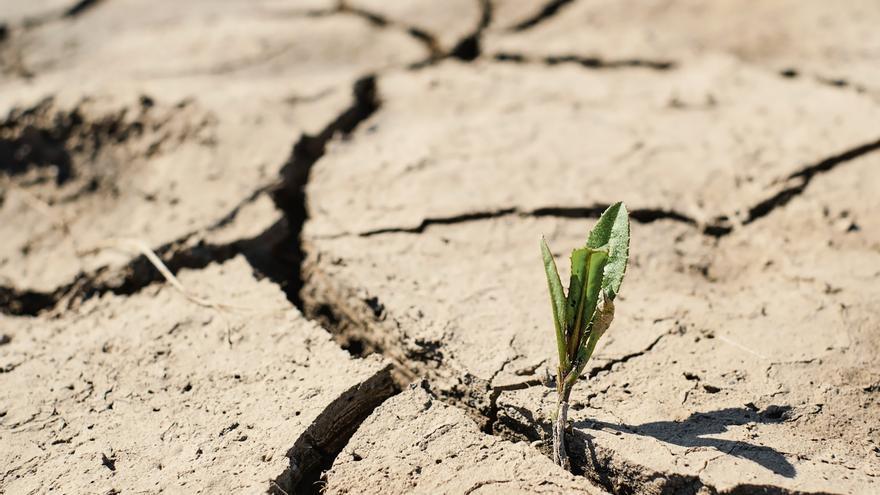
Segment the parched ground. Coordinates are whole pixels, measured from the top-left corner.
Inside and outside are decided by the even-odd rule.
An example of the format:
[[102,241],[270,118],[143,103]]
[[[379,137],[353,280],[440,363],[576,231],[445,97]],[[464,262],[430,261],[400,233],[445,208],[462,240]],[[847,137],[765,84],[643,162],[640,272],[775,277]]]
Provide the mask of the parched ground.
[[[157,3],[144,0],[4,0],[0,13],[0,493],[358,493],[871,494],[880,492],[880,110],[880,4],[874,1],[720,0],[716,1],[478,0],[385,2],[369,0],[201,0]],[[567,474],[548,459],[554,344],[537,240],[544,234],[560,259],[580,243],[603,208],[624,199],[633,217],[631,262],[614,323],[574,391],[569,439],[574,471]]]

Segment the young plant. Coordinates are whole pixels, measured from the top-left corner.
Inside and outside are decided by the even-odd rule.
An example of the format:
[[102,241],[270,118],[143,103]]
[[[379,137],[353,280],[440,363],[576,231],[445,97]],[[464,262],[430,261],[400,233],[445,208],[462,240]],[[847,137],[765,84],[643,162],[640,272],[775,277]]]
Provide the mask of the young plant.
[[571,276],[567,296],[564,292],[555,262],[546,241],[542,238],[541,247],[552,307],[559,362],[557,370],[557,407],[553,433],[553,448],[554,462],[569,470],[564,438],[567,419],[568,403],[573,387],[592,355],[598,341],[608,328],[614,316],[614,300],[619,290],[626,270],[628,258],[630,230],[628,213],[624,204],[620,201],[606,209],[590,233],[585,246],[574,250],[571,255]]

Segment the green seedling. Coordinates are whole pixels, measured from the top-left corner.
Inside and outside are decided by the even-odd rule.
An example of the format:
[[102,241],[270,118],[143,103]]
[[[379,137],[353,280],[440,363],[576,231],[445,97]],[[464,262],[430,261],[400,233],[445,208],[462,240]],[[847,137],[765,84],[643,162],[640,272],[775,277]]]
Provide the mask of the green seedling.
[[598,341],[609,327],[614,315],[614,300],[619,291],[627,267],[630,232],[628,213],[624,204],[620,202],[607,208],[591,231],[584,247],[573,250],[571,257],[571,275],[568,293],[564,292],[555,262],[546,241],[542,238],[541,247],[552,307],[559,363],[557,369],[557,407],[553,431],[553,450],[554,462],[569,470],[564,438],[567,421],[568,402],[573,388],[593,353]]

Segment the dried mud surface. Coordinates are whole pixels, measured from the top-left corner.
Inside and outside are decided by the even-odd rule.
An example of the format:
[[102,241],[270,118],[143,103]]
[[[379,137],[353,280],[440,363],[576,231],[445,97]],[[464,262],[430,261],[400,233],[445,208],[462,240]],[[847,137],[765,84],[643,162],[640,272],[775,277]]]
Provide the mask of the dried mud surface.
[[[484,493],[558,493],[601,494],[601,490],[589,486],[570,473],[560,473],[552,461],[524,442],[515,443],[482,433],[477,426],[461,409],[445,404],[414,384],[411,389],[386,401],[361,426],[337,459],[327,476],[328,493]],[[557,472],[556,476],[548,478],[546,472]],[[387,438],[395,438],[394,442],[383,441]]]
[[876,61],[880,37],[873,27],[880,18],[880,5],[870,0],[853,0],[840,5],[820,0],[724,0],[709,2],[694,0],[631,0],[627,1],[596,0],[547,2],[561,5],[555,11],[547,12],[540,23],[521,23],[510,29],[488,34],[485,44],[487,53],[504,58],[517,57],[554,63],[562,62],[581,63],[588,66],[615,65],[645,65],[680,62],[686,64],[695,57],[709,53],[726,53],[751,65],[761,66],[790,78],[805,77],[833,86],[871,94],[876,99],[880,94],[880,75]]
[[10,493],[54,491],[73,493],[124,491],[250,492],[265,488],[271,481],[290,484],[282,475],[294,462],[311,463],[307,448],[294,448],[297,438],[306,438],[328,408],[337,407],[333,428],[344,429],[345,416],[364,412],[343,410],[333,403],[351,389],[364,408],[391,394],[393,386],[387,367],[379,359],[353,360],[319,328],[292,309],[281,291],[267,280],[257,282],[243,257],[182,274],[179,280],[190,290],[243,307],[220,312],[193,303],[169,286],[146,290],[129,298],[112,295],[89,300],[76,315],[54,319],[4,319],[3,326],[11,342],[2,348],[2,395],[4,488]]
[[[464,0],[441,2],[202,0],[164,5],[142,0],[5,1],[0,9],[0,299],[0,493],[356,493],[873,494],[880,488],[880,154],[877,4],[869,1],[648,2]],[[573,394],[569,440],[574,472],[555,467],[548,457],[554,347],[537,241],[544,234],[560,260],[580,243],[607,203],[625,200],[633,216],[631,262],[613,324]]]

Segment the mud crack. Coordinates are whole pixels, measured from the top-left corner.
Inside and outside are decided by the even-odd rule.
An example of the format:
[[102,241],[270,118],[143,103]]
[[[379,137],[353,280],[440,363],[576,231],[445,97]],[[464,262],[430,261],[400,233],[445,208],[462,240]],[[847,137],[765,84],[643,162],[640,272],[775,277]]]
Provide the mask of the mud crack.
[[473,61],[480,57],[482,52],[481,46],[482,36],[485,30],[492,22],[493,11],[492,7],[491,0],[478,0],[481,12],[480,16],[480,20],[476,29],[473,33],[462,38],[456,46],[450,51],[449,56],[467,62]]
[[[335,135],[348,135],[380,108],[375,75],[368,75],[356,81],[353,88],[354,103],[315,136],[305,134],[294,144],[290,157],[281,170],[281,183],[274,188],[273,195],[276,206],[285,214],[287,232],[279,244],[285,252],[281,254],[291,268],[289,274],[279,277],[283,282],[283,288],[288,298],[299,308],[303,307],[300,292],[303,286],[302,275],[302,266],[305,256],[302,246],[301,233],[304,223],[308,219],[307,202],[305,188],[308,183],[312,168],[317,161],[324,155],[328,143]],[[285,251],[283,246],[289,246]]]
[[428,53],[427,58],[412,65],[412,69],[431,65],[448,56],[443,50],[435,34],[414,25],[406,24],[369,10],[351,5],[343,0],[331,9],[322,9],[304,12],[307,17],[325,17],[337,15],[351,15],[362,19],[375,27],[383,29],[395,29],[408,35],[424,46]]
[[[768,215],[777,209],[784,207],[793,199],[803,193],[814,179],[833,170],[839,166],[870,153],[880,150],[880,138],[873,141],[859,145],[823,159],[817,162],[789,175],[784,181],[788,184],[769,197],[748,208],[746,215],[739,222],[743,225],[747,225]],[[735,229],[727,216],[719,216],[706,227],[706,233],[718,237],[731,233]]]
[[[812,74],[812,79],[821,84],[835,88],[848,89],[852,90],[859,94],[864,94],[870,91],[868,88],[862,85],[843,78]],[[779,75],[787,79],[795,79],[803,76],[802,72],[795,68],[787,68],[780,71]]]
[[325,408],[289,450],[287,456],[290,460],[290,466],[271,483],[270,493],[277,495],[321,493],[319,482],[324,471],[330,468],[336,458],[363,422],[383,402],[400,391],[391,378],[390,365],[365,381],[347,390]]
[[[302,261],[302,252],[298,241],[300,232],[307,216],[304,190],[312,165],[323,155],[327,142],[338,134],[347,134],[376,110],[379,104],[374,76],[367,76],[354,83],[354,103],[315,136],[303,135],[295,145],[288,163],[283,167],[280,180],[275,184],[259,188],[208,228],[190,233],[152,249],[174,275],[182,269],[203,268],[214,262],[223,262],[239,254],[243,254],[257,271],[279,284],[293,303],[300,307],[299,292],[302,286],[299,268]],[[59,116],[51,112],[52,102],[47,100],[33,108],[21,111],[0,126],[0,137],[10,135],[6,141],[0,140],[0,152],[20,159],[7,162],[7,174],[22,173],[44,163],[57,167],[59,163],[72,165],[67,169],[52,170],[51,177],[57,181],[66,181],[76,176],[75,160],[61,161],[40,155],[22,157],[18,149],[53,149],[67,150],[72,141],[85,143],[73,147],[90,157],[106,141],[127,140],[130,133],[139,134],[143,126],[134,121],[129,127],[112,118],[102,119],[92,126],[77,111]],[[60,310],[73,307],[85,300],[108,292],[120,295],[131,295],[164,278],[142,254],[121,268],[102,268],[92,272],[79,274],[72,282],[47,293],[0,287],[0,313],[33,316],[53,308]],[[199,239],[203,235],[220,229],[233,221],[242,209],[266,192],[271,192],[277,205],[286,217],[255,237],[222,244],[207,243]],[[26,130],[34,127],[31,121],[40,122],[48,119],[60,127],[49,132],[32,133]],[[48,140],[52,146],[31,146],[33,139]]]
[[[81,273],[72,282],[47,293],[31,291],[21,291],[7,287],[0,287],[0,312],[11,315],[26,316],[36,316],[48,310],[62,311],[77,307],[85,300],[108,293],[120,295],[132,295],[156,282],[165,280],[145,255],[140,255],[121,268],[112,269],[105,267],[91,273]],[[260,246],[260,238],[219,245],[200,242],[194,245],[187,245],[186,241],[173,241],[153,250],[173,275],[184,269],[201,269],[213,263],[222,263],[237,255],[251,253],[251,246]]]
[[[104,267],[92,272],[84,272],[77,275],[73,281],[48,292],[21,290],[12,287],[0,286],[0,313],[18,316],[36,316],[47,311],[63,311],[76,307],[88,299],[108,293],[119,295],[132,295],[154,283],[164,281],[163,277],[146,256],[140,254],[122,267],[114,268]],[[202,231],[192,232],[152,250],[174,276],[183,269],[197,269],[204,268],[213,263],[222,263],[241,253],[259,271],[268,265],[272,254],[266,250],[276,236],[275,230],[270,229],[254,237],[221,244],[208,243],[197,239],[202,235],[216,231],[234,221],[242,209],[266,192],[266,188],[261,188],[233,208],[213,225]]]
[[609,360],[600,366],[591,367],[586,376],[588,378],[594,378],[601,372],[611,371],[615,365],[622,364],[641,356],[649,352],[666,337],[673,334],[675,332],[668,332],[658,336],[647,346],[643,349],[620,357]]
[[397,29],[407,34],[420,43],[426,48],[429,53],[428,60],[420,63],[430,63],[443,57],[443,52],[435,36],[431,33],[416,26],[404,24],[393,20],[374,12],[352,6],[343,1],[337,7],[332,13],[353,15],[361,18],[373,25],[380,28],[392,28]]
[[0,287],[0,312],[9,315],[35,315],[47,308],[53,307],[58,298],[55,294],[48,294],[40,292],[25,290],[19,290],[12,287]]
[[[423,233],[430,227],[436,225],[447,225],[501,218],[510,216],[525,217],[591,218],[598,218],[609,205],[605,204],[597,204],[592,206],[576,207],[544,207],[531,210],[521,210],[515,207],[495,210],[468,213],[443,217],[433,217],[424,219],[415,227],[391,227],[371,230],[359,233],[359,237],[368,237],[391,233]],[[683,223],[694,226],[698,224],[696,220],[680,212],[658,208],[638,208],[630,211],[630,217],[636,222],[646,224],[661,220],[669,220]]]
[[67,20],[70,20],[85,14],[106,0],[78,0],[63,8],[63,6],[44,11],[38,14],[27,17],[22,20],[20,26],[14,27],[26,30],[37,28],[50,23]]
[[413,25],[401,22],[370,10],[350,5],[343,0],[333,8],[307,11],[303,14],[310,17],[323,17],[337,15],[351,15],[361,18],[378,28],[387,29],[394,29],[405,33],[424,46],[428,53],[427,57],[423,60],[410,64],[407,68],[411,70],[418,70],[432,66],[443,60],[452,58],[466,62],[471,62],[480,58],[482,54],[481,43],[483,34],[492,22],[493,14],[493,8],[491,0],[475,0],[480,8],[480,18],[474,31],[463,36],[450,49],[444,49],[439,40],[438,34]]
[[494,55],[493,59],[498,62],[515,63],[519,64],[534,63],[551,66],[563,64],[570,64],[579,65],[588,69],[605,70],[632,68],[641,68],[658,71],[667,71],[677,68],[677,62],[670,60],[660,60],[636,58],[618,59],[606,59],[599,57],[585,57],[573,55],[560,55],[541,57],[531,57],[523,54],[503,52]]
[[573,2],[573,0],[551,0],[536,14],[532,17],[526,19],[515,25],[509,30],[519,32],[530,29],[543,22],[544,22],[558,14],[562,8]]
[[[748,208],[747,213],[738,223],[743,226],[747,225],[783,207],[794,198],[803,193],[814,179],[833,170],[837,167],[867,154],[880,150],[880,139],[854,147],[823,159],[798,171],[791,174],[783,180],[789,184],[767,198]],[[448,225],[514,216],[525,217],[598,218],[608,205],[603,203],[589,206],[545,207],[525,211],[515,207],[467,213],[442,217],[431,217],[423,219],[418,225],[410,227],[385,227],[356,233],[362,238],[391,233],[406,233],[421,234],[433,225]],[[668,220],[699,228],[702,234],[711,237],[723,237],[734,231],[735,227],[728,216],[719,216],[707,223],[702,224],[690,216],[676,210],[646,207],[630,210],[630,218],[639,223],[646,224],[661,220]]]
[[68,18],[72,18],[81,15],[89,10],[94,8],[104,0],[80,0],[70,7],[64,12],[63,17]]

